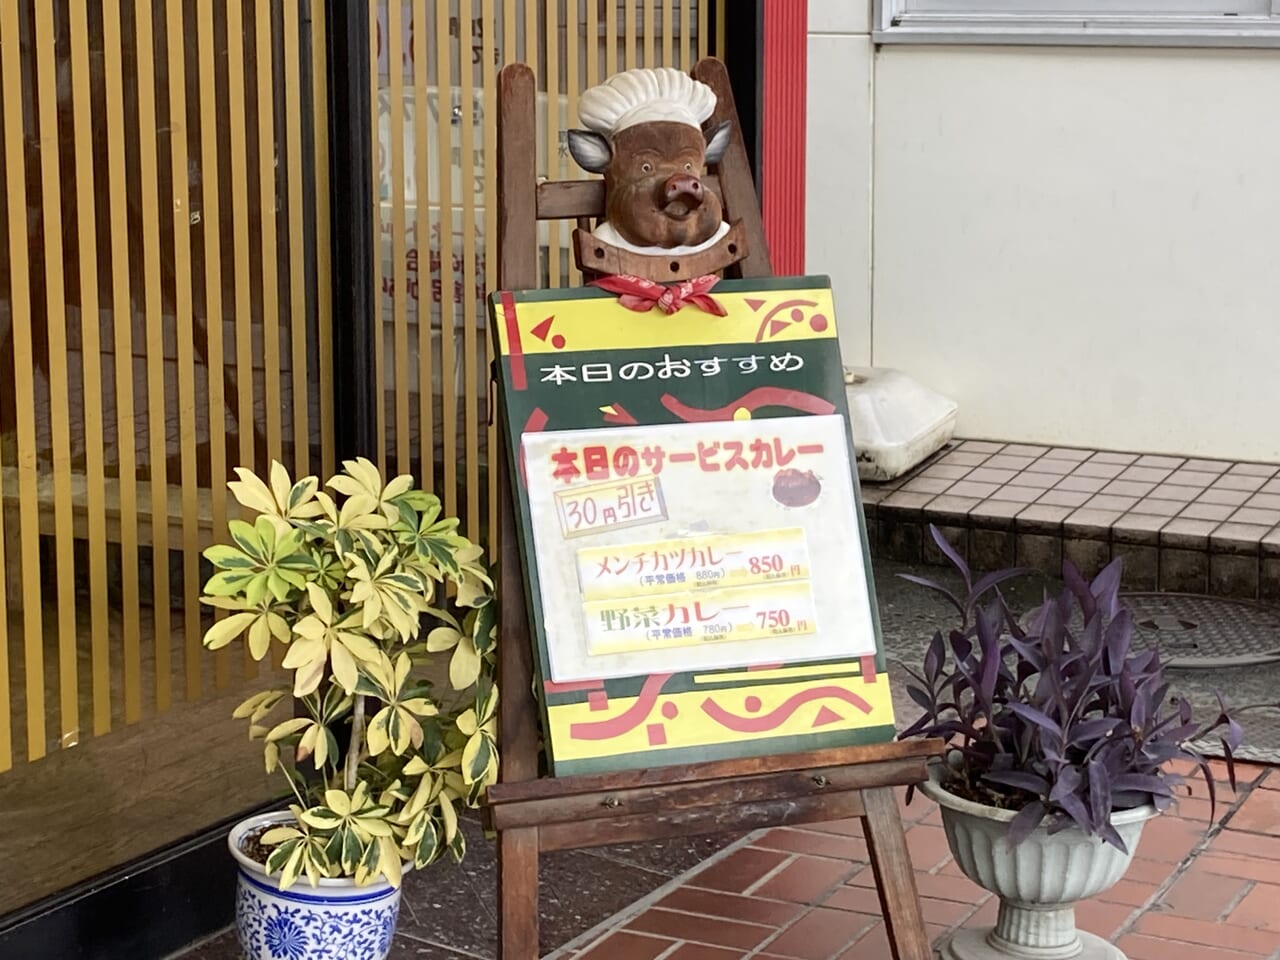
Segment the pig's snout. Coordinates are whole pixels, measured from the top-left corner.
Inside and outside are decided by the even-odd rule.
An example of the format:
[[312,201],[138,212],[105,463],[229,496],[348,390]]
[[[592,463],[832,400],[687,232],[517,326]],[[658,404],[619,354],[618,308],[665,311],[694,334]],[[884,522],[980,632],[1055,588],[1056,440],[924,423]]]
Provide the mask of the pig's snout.
[[680,202],[691,209],[701,205],[704,199],[704,186],[698,177],[685,174],[669,177],[664,186],[664,196],[666,203]]

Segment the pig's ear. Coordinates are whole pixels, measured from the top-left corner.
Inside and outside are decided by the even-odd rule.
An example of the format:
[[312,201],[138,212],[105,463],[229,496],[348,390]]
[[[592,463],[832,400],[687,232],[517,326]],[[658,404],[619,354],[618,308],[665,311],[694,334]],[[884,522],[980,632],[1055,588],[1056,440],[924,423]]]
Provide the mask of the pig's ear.
[[718,164],[722,159],[729,145],[731,129],[731,121],[726,120],[722,122],[707,136],[706,163],[710,165]]
[[575,160],[585,171],[602,174],[612,160],[612,149],[607,139],[598,133],[582,130],[571,129],[567,133],[568,149]]

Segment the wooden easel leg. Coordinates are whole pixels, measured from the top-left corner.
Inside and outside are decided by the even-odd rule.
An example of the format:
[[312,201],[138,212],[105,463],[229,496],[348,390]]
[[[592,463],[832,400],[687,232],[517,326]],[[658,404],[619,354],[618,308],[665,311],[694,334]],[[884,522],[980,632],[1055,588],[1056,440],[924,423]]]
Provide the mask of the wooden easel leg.
[[537,960],[539,952],[538,858],[539,852],[537,827],[510,829],[499,833],[497,842],[499,960]]
[[879,787],[862,790],[864,806],[863,826],[893,956],[897,960],[932,960],[933,954],[925,927],[916,889],[912,864],[899,812],[892,788]]

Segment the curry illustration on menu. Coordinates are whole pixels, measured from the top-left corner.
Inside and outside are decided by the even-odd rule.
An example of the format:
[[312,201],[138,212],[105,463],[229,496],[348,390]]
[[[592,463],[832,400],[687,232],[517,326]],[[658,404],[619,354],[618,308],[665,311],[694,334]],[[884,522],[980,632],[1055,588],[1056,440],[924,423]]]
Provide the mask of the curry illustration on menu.
[[557,775],[800,750],[893,739],[892,705],[880,644],[829,284],[824,277],[718,282],[694,304],[650,311],[599,290],[504,292],[492,296],[501,411],[512,470],[549,758]]

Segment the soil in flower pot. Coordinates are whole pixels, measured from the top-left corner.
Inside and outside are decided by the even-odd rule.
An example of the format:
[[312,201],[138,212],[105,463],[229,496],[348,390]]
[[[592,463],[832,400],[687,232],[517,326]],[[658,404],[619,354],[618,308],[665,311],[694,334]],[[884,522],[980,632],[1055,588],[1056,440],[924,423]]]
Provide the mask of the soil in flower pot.
[[266,865],[272,849],[261,842],[262,837],[273,828],[272,825],[264,825],[249,832],[242,838],[239,844],[240,851],[255,862],[264,866]]
[[1002,810],[1019,811],[1030,800],[1037,799],[1024,793],[1007,788],[1003,790],[996,790],[981,784],[974,784],[966,777],[953,771],[938,784],[953,795],[977,804]]

